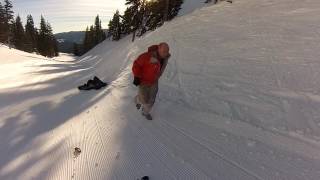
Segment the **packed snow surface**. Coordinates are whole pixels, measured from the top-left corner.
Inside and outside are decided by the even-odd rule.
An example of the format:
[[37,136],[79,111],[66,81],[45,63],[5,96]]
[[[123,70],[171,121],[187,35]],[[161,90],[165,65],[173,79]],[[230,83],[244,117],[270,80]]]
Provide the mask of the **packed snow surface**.
[[[149,176],[151,180],[193,179],[236,180],[320,180],[320,174],[320,0],[238,0],[231,4],[224,2],[217,5],[207,6],[168,22],[162,27],[131,43],[131,36],[116,42],[105,41],[80,58],[76,58],[63,54],[57,58],[49,59],[0,46],[1,67],[0,90],[0,180],[34,179],[39,180],[45,179],[62,180],[70,179],[83,180],[135,180],[144,176]],[[132,83],[131,66],[136,57],[150,45],[163,41],[170,43],[172,55],[167,68],[160,81],[160,91],[153,111],[154,121],[146,121],[136,109],[133,99],[138,89]],[[76,87],[97,75],[101,80],[111,82],[109,86],[99,91],[79,92]]]

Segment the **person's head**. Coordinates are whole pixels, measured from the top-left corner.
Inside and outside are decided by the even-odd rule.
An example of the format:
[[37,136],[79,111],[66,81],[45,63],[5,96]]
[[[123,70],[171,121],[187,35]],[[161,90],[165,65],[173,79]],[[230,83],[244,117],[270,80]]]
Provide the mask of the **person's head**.
[[158,53],[161,58],[167,58],[169,55],[169,45],[167,43],[163,42],[164,43],[160,43],[158,46]]

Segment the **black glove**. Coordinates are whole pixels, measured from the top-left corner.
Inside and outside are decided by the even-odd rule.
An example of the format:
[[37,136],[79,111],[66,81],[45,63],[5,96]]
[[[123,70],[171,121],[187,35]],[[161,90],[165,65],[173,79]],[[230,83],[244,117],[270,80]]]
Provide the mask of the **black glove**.
[[136,77],[134,77],[134,79],[133,83],[135,86],[139,86],[141,82],[140,83],[140,78]]

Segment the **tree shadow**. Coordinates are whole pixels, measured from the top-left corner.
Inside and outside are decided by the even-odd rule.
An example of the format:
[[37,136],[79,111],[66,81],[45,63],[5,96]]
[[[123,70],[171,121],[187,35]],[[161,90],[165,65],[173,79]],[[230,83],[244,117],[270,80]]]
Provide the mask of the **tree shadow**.
[[[85,64],[84,63],[80,64],[76,63],[74,64],[50,64],[35,66],[42,68],[49,68],[30,73],[39,76],[43,76],[67,72],[70,72],[66,75],[60,75],[48,80],[27,84],[21,86],[8,89],[8,92],[0,92],[0,108],[4,108],[12,105],[16,105],[28,100],[34,98],[44,97],[57,94],[68,91],[68,90],[77,89],[77,87],[85,83],[96,75],[96,73],[94,70],[103,60],[97,56],[93,57],[97,59],[91,59],[92,62]],[[32,88],[38,86],[42,86],[45,88],[33,89]],[[107,77],[102,77],[101,80],[103,80]],[[109,78],[110,82],[114,79]],[[27,88],[27,90],[22,90]],[[54,68],[56,69],[49,69]]]
[[[16,158],[21,156],[26,152],[23,150],[27,148],[27,152],[35,151],[42,145],[34,146],[29,149],[28,148],[33,142],[36,138],[51,131],[82,112],[89,108],[109,92],[110,88],[107,88],[97,94],[97,93],[93,91],[91,92],[70,94],[64,97],[62,102],[58,103],[50,101],[44,101],[34,105],[27,109],[20,112],[18,115],[10,117],[4,120],[4,124],[0,127],[0,136],[1,142],[4,146],[1,147],[0,152],[3,155],[0,159],[0,170],[2,170]],[[10,173],[0,174],[0,179],[7,179],[11,176],[18,176],[29,166],[37,162],[36,160],[30,159],[18,166],[20,167],[10,171]]]
[[[65,140],[60,140],[54,147],[46,148],[46,152],[39,152],[43,147],[46,142],[34,144],[38,139],[44,135],[52,133],[54,129],[62,125],[79,114],[87,110],[103,97],[110,92],[111,86],[97,91],[96,90],[85,92],[78,91],[77,87],[96,75],[94,68],[98,66],[103,60],[97,56],[95,56],[83,64],[76,63],[72,64],[52,64],[40,65],[40,67],[57,68],[53,70],[41,70],[33,73],[42,76],[50,75],[56,73],[70,72],[66,75],[55,76],[54,78],[24,85],[15,89],[8,89],[8,92],[0,92],[0,106],[2,117],[0,123],[0,141],[2,145],[0,147],[0,179],[21,179],[23,175],[28,174],[31,168],[38,167],[39,161],[45,164],[34,172],[35,177],[29,177],[25,179],[45,179],[52,167],[59,166],[59,161],[63,160],[61,156],[56,152],[61,152],[61,146],[66,146]],[[52,153],[54,158],[51,162],[47,159]],[[100,79],[109,78],[111,82],[114,79],[107,77],[103,77]],[[51,98],[56,95],[58,98]],[[35,89],[36,85],[40,88]],[[14,112],[14,114],[7,114]],[[51,163],[45,163],[47,161]]]
[[[53,170],[51,168],[56,166],[62,161],[64,156],[60,154],[63,149],[64,140],[61,140],[60,142],[45,150],[41,152],[42,144],[35,144],[32,148],[28,148],[22,153],[17,153],[14,159],[13,159],[0,169],[0,178],[4,180],[15,179],[45,179],[48,173]],[[55,156],[54,160],[50,158],[53,156]]]

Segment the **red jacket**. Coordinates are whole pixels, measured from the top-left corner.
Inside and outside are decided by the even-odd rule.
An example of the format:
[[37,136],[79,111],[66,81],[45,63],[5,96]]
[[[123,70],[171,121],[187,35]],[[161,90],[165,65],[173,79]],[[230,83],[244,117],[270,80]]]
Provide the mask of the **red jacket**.
[[158,47],[157,45],[153,45],[148,48],[148,52],[146,52],[142,54],[134,61],[132,69],[134,76],[140,78],[140,81],[142,85],[151,85],[157,82],[161,74],[161,64],[157,57],[157,51]]

